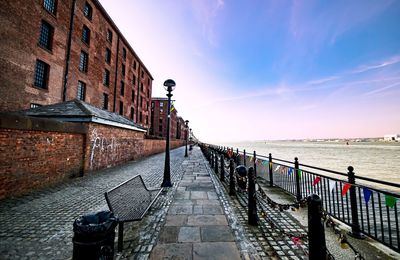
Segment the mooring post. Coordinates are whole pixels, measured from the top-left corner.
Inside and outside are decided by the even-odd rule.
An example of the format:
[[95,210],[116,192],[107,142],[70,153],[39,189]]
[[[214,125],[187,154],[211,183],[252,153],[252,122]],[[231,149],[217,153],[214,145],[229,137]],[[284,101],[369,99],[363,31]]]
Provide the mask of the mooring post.
[[225,173],[224,156],[225,155],[221,154],[220,161],[221,167],[220,174],[220,178],[221,182],[224,182],[225,180]]
[[235,184],[234,171],[234,163],[233,159],[230,159],[230,184],[229,195],[231,196],[235,196],[236,194]]
[[253,154],[253,163],[254,171],[255,179],[257,179],[257,173],[256,158],[256,151],[254,151]]
[[210,162],[211,168],[214,168],[214,151],[211,151]]
[[326,243],[325,239],[324,226],[321,219],[322,217],[322,203],[320,198],[317,194],[312,194],[307,198],[308,206],[308,228],[309,250],[309,259],[312,260],[326,259]]
[[243,163],[244,166],[246,166],[246,150],[244,149]]
[[299,169],[299,166],[298,159],[299,158],[295,157],[295,167],[294,172],[295,170],[296,186],[296,197],[297,201],[300,201],[302,198],[300,187],[300,177],[301,173]]
[[218,174],[218,164],[219,166],[218,159],[218,154],[216,151],[215,157],[214,168],[215,174]]
[[256,203],[256,198],[255,179],[254,170],[251,166],[248,170],[248,224],[250,225],[257,226],[258,224],[257,208]]
[[352,223],[352,230],[350,234],[352,237],[359,238],[363,238],[362,234],[361,233],[360,227],[358,219],[358,214],[357,201],[355,183],[355,176],[354,169],[352,166],[348,166],[348,180],[351,185],[350,190],[350,201],[351,205]]
[[270,187],[273,187],[273,174],[272,165],[273,167],[272,159],[272,155],[273,154],[269,153],[269,166],[268,164],[269,170],[269,181]]

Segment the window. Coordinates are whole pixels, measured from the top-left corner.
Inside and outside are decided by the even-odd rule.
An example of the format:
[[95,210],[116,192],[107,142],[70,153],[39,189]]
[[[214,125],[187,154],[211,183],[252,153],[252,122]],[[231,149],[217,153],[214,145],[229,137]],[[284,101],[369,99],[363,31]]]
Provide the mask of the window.
[[123,77],[124,75],[125,77],[125,66],[126,65],[122,64],[122,68],[121,69]]
[[150,79],[147,80],[147,85],[150,86]]
[[81,50],[80,59],[79,66],[79,70],[86,73],[88,70],[88,54],[86,52],[82,51]]
[[105,60],[109,65],[111,62],[111,50],[107,48],[106,49],[105,56]]
[[103,109],[107,110],[108,108],[108,94],[104,93],[103,92],[102,107]]
[[36,63],[35,73],[34,86],[45,89],[47,89],[48,85],[48,81],[50,66],[46,63],[40,60],[37,60]]
[[86,26],[84,24],[82,32],[82,41],[88,45],[89,45],[90,41],[90,29]]
[[151,102],[151,107],[154,108],[155,104],[154,102]]
[[141,81],[140,86],[140,91],[143,91],[143,83]]
[[132,84],[135,85],[136,80],[136,76],[133,74]]
[[135,71],[137,67],[137,64],[135,60],[134,59],[133,68]]
[[86,17],[90,20],[92,20],[93,9],[92,9],[91,5],[86,2],[84,8],[83,12],[85,17]]
[[150,88],[148,88],[147,91],[147,97],[150,98]]
[[163,114],[163,108],[160,108],[160,114]]
[[31,103],[30,106],[31,110],[33,108],[37,108],[42,106],[42,105],[35,103]]
[[42,21],[40,34],[39,41],[39,46],[46,49],[51,50],[52,48],[52,41],[54,29],[50,24],[45,21]]
[[127,56],[126,50],[127,49],[123,48],[122,53],[123,59],[126,60],[126,54]]
[[132,90],[131,94],[131,98],[132,102],[134,102],[135,94],[134,90]]
[[119,114],[122,115],[123,115],[123,103],[121,100],[119,103]]
[[125,82],[121,81],[121,85],[120,94],[122,96],[124,96],[124,83]]
[[43,6],[46,10],[55,15],[56,13],[56,4],[57,6],[56,0],[43,0]]
[[140,100],[139,107],[142,107],[143,99],[142,95],[141,97],[140,95]]
[[105,69],[103,76],[103,83],[105,86],[109,86],[110,82],[110,74],[109,70]]
[[131,108],[130,111],[131,109],[130,113],[130,117],[133,122],[134,118],[134,109],[132,106]]
[[144,73],[142,69],[141,73],[141,77],[144,78]]
[[85,100],[86,84],[84,82],[80,81],[78,81],[77,92],[77,99],[84,101]]
[[162,102],[160,102],[160,107],[163,107],[164,103]]
[[146,116],[145,120],[146,118],[145,123],[147,126],[148,122],[148,116]]
[[139,113],[139,118],[141,124],[143,120],[142,119],[142,113]]
[[112,42],[112,38],[113,36],[112,31],[108,30],[107,31],[107,36],[106,37],[108,42],[109,40],[110,44]]
[[163,130],[163,126],[161,125],[159,125],[159,132],[162,132]]

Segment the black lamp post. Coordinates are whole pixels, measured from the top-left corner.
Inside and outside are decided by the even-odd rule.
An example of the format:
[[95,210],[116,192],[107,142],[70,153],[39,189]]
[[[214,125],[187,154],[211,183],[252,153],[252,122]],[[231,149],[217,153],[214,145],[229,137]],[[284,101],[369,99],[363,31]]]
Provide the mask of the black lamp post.
[[188,147],[187,149],[188,141],[188,126],[189,120],[185,120],[185,129],[186,127],[185,132],[186,137],[185,135],[186,142],[185,149],[185,157],[188,157]]
[[165,161],[164,172],[163,181],[161,185],[161,187],[172,187],[170,172],[170,144],[169,146],[170,140],[170,117],[171,101],[171,97],[174,96],[170,93],[175,89],[175,82],[171,79],[169,79],[164,82],[164,86],[167,91],[168,91],[167,95],[168,99],[168,108],[167,129],[166,144]]

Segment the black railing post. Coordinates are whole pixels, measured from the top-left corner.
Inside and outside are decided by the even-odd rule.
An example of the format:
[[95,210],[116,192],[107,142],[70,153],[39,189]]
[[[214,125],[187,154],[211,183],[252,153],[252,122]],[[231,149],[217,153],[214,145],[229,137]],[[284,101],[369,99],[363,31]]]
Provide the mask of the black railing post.
[[244,166],[246,166],[246,150],[244,149],[243,163]]
[[324,226],[321,220],[322,216],[322,203],[320,198],[317,194],[312,194],[307,198],[308,206],[308,228],[309,250],[309,259],[312,260],[326,259],[326,253],[327,255],[325,237]]
[[218,164],[219,166],[218,159],[218,154],[216,151],[215,155],[214,168],[215,174],[218,174]]
[[211,151],[210,162],[211,168],[214,168],[214,151]]
[[269,153],[269,166],[268,164],[269,170],[269,181],[270,187],[273,187],[273,174],[272,165],[273,167],[272,159],[272,155],[273,154]]
[[357,238],[363,238],[363,237],[360,231],[360,227],[358,219],[358,214],[357,201],[355,183],[355,176],[354,169],[351,165],[348,168],[348,180],[351,185],[350,190],[350,199],[351,207],[352,223],[352,227],[351,236]]
[[256,198],[255,179],[254,170],[251,166],[248,170],[248,224],[250,225],[257,226],[258,224],[257,208],[256,203]]
[[257,177],[257,173],[256,158],[256,151],[254,151],[253,154],[253,161],[254,173],[256,179]]
[[224,156],[225,155],[221,154],[220,161],[221,166],[220,173],[220,178],[221,182],[224,182],[225,180],[225,173],[224,160]]
[[230,184],[229,195],[232,196],[236,195],[235,183],[234,172],[234,163],[233,159],[230,159]]
[[298,159],[299,158],[295,157],[295,167],[294,172],[295,170],[296,186],[296,197],[297,201],[300,201],[302,198],[300,187],[300,173]]
[[239,155],[239,150],[237,147],[236,152],[235,161],[236,165],[239,165],[240,163],[240,158],[239,160],[240,153]]

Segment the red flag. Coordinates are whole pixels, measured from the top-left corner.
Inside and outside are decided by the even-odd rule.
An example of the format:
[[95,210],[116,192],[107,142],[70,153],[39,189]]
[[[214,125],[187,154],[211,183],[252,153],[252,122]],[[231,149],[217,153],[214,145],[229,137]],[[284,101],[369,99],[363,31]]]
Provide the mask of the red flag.
[[321,177],[319,176],[315,178],[312,185],[314,186],[318,184],[321,180]]
[[351,184],[347,183],[346,182],[343,186],[342,192],[342,196],[344,196],[350,188],[351,186]]

